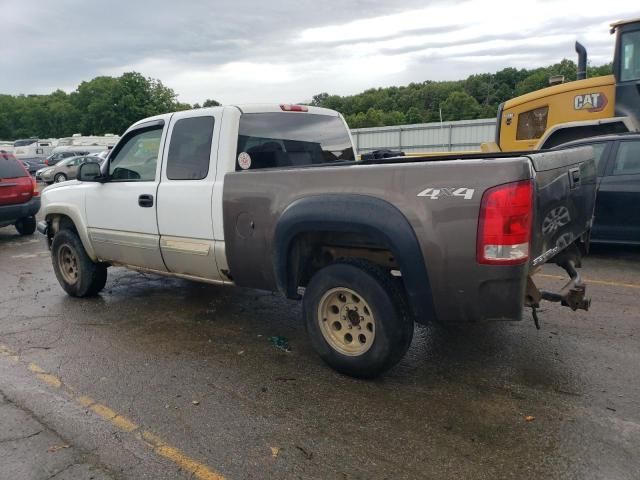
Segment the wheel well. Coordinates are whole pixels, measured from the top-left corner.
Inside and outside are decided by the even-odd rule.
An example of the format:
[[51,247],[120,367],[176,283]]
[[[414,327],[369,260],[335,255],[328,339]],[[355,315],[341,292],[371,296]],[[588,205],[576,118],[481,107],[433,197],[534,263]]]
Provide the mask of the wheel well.
[[313,275],[322,268],[341,259],[363,259],[389,270],[399,270],[398,264],[394,255],[389,246],[384,244],[361,233],[333,232],[307,232],[299,234],[292,239],[288,252],[287,267],[287,295],[296,296],[298,287],[305,287]]
[[46,220],[50,227],[48,233],[49,238],[52,238],[55,233],[59,231],[64,229],[68,229],[72,231],[77,234],[77,229],[73,221],[69,216],[62,214],[54,214],[46,216]]
[[548,149],[571,141],[595,136],[622,133],[628,132],[627,126],[622,122],[612,122],[602,124],[586,125],[564,128],[558,130],[551,134],[545,141],[540,149]]

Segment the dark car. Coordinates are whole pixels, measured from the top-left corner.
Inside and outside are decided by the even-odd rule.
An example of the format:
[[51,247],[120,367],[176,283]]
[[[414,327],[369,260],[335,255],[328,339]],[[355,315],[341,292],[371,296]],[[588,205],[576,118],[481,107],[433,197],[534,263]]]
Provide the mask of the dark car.
[[90,152],[84,151],[66,151],[62,152],[58,152],[51,155],[44,160],[44,166],[52,166],[62,160],[66,158],[74,157],[79,156],[86,155]]
[[595,137],[578,140],[556,147],[556,149],[588,145],[594,148],[596,162],[598,174],[598,186],[595,215],[595,221],[592,231],[592,241],[606,243],[640,244],[640,134],[634,133]]
[[14,225],[21,235],[29,235],[34,233],[36,226],[35,214],[40,210],[40,199],[35,180],[31,176],[25,166],[11,154],[0,150],[0,227]]
[[35,175],[36,171],[45,167],[46,165],[43,158],[24,158],[22,160],[31,175]]

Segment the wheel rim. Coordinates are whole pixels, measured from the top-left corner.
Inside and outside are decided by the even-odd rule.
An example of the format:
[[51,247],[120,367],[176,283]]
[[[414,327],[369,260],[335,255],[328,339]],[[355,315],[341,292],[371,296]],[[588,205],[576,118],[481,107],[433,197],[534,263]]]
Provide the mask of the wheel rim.
[[58,250],[58,264],[59,270],[65,281],[67,283],[71,285],[75,284],[78,280],[79,273],[78,264],[78,260],[74,250],[67,245],[62,245]]
[[333,349],[347,356],[358,356],[363,354],[371,348],[375,339],[375,320],[370,306],[357,292],[345,287],[339,287],[327,291],[320,300],[318,310],[318,323],[324,338]]
[[61,174],[57,175],[56,175],[55,179],[54,179],[56,183],[59,183],[64,181],[67,179]]

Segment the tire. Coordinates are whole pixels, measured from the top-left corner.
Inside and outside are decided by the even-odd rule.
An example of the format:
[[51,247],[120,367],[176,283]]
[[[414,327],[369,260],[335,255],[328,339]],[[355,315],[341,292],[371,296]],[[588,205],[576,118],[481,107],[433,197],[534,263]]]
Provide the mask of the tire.
[[326,363],[339,372],[350,376],[369,379],[377,377],[400,361],[408,349],[413,337],[414,323],[409,311],[404,293],[389,272],[364,260],[346,260],[324,267],[313,276],[306,288],[303,300],[303,317],[313,348]]
[[69,229],[62,229],[55,234],[52,244],[52,261],[55,274],[61,286],[72,297],[85,297],[94,296],[105,287],[107,276],[107,265],[93,262],[88,256],[77,234]]
[[20,235],[26,236],[27,235],[31,235],[35,232],[36,228],[36,221],[35,216],[29,216],[31,217],[26,217],[18,220],[15,225],[16,229]]
[[62,182],[67,181],[67,176],[63,173],[59,173],[54,176],[54,180],[53,183],[58,183]]

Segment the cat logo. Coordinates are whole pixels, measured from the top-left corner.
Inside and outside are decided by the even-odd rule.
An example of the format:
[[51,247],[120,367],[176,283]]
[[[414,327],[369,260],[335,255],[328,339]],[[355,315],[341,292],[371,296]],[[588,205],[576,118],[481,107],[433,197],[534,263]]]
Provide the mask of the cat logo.
[[580,94],[574,97],[574,110],[585,110],[589,112],[598,112],[603,110],[607,104],[608,100],[605,94],[601,92],[596,92],[592,93]]

